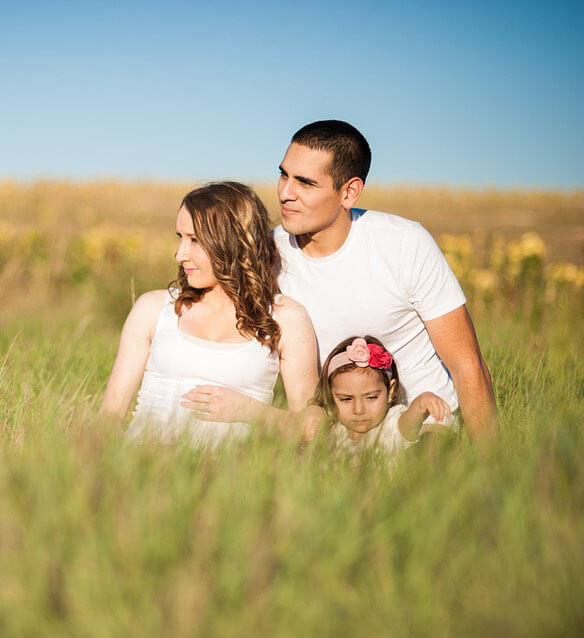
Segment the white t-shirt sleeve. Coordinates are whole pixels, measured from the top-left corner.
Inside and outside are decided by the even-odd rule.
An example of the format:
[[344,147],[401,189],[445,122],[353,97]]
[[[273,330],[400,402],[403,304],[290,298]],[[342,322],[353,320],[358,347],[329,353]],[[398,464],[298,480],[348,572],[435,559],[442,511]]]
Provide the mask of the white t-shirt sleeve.
[[434,319],[463,305],[466,300],[465,296],[459,284],[446,259],[430,233],[419,224],[415,223],[409,228],[407,239],[403,242],[401,259],[404,288],[410,302],[423,321]]

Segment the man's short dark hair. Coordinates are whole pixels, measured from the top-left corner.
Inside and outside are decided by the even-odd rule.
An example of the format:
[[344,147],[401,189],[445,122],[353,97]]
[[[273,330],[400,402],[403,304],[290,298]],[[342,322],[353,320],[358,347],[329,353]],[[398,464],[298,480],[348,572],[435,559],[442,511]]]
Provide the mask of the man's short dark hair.
[[371,153],[369,145],[364,136],[353,126],[347,122],[336,120],[324,120],[311,123],[298,130],[292,138],[291,142],[305,146],[311,149],[331,152],[333,157],[327,172],[332,178],[335,190],[339,190],[348,180],[354,177],[358,177],[365,182],[371,163]]

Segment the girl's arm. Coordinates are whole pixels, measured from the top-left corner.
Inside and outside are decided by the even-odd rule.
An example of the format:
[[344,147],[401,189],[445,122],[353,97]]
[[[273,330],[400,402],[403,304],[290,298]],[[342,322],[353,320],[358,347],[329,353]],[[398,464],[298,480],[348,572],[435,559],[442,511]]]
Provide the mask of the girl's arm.
[[125,322],[122,332],[118,351],[100,408],[98,416],[112,418],[121,423],[125,417],[142,379],[149,354],[150,346],[159,312],[168,294],[166,290],[155,290],[146,293],[139,297],[130,312]]
[[414,441],[418,439],[424,421],[428,416],[432,416],[435,420],[439,422],[443,421],[449,417],[451,413],[448,403],[438,396],[430,392],[424,392],[414,399],[400,417],[398,423],[398,427],[402,435],[409,441]]

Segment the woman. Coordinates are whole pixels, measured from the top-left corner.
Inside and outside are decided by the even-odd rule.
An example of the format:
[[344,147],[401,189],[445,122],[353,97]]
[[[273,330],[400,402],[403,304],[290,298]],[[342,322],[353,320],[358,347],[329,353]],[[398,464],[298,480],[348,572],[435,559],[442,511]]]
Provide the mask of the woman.
[[310,319],[302,306],[290,298],[280,295],[276,278],[277,250],[269,231],[267,211],[255,193],[244,185],[232,182],[210,184],[192,191],[183,200],[176,219],[178,276],[168,289],[147,292],[136,301],[123,328],[119,349],[99,413],[124,419],[140,384],[137,403],[127,434],[136,441],[150,436],[169,443],[187,429],[194,442],[215,444],[228,435],[241,436],[247,434],[249,421],[276,422],[283,413],[270,405],[277,374],[281,373],[290,409],[295,412],[304,408],[313,393],[317,379],[316,341]]

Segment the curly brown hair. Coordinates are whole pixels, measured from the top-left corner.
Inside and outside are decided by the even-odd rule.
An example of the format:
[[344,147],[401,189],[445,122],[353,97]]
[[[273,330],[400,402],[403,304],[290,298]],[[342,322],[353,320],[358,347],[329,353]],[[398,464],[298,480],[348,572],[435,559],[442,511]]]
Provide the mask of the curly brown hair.
[[[209,257],[215,277],[234,304],[238,330],[244,337],[255,338],[273,352],[277,349],[281,333],[279,326],[272,316],[272,307],[275,295],[280,292],[276,277],[280,257],[270,232],[268,212],[253,189],[236,182],[215,182],[190,191],[183,199],[179,210],[184,207],[191,214],[196,238]],[[169,290],[178,289],[175,305],[175,313],[180,316],[183,306],[189,307],[201,299],[205,291],[191,287],[181,264],[178,271],[177,279],[169,284]]]
[[[357,337],[352,336],[339,343],[328,355],[322,367],[315,393],[309,404],[321,406],[325,411],[331,422],[337,419],[337,413],[332,391],[332,384],[335,377],[339,374],[355,369],[365,370],[368,368],[360,368],[354,363],[347,363],[334,370],[330,377],[328,373],[331,360],[334,356],[346,350],[347,346],[351,345]],[[401,391],[397,366],[394,359],[388,372],[391,371],[391,375],[386,374],[385,370],[381,369],[373,368],[380,376],[388,390],[390,390],[390,378],[396,381],[390,407],[401,401]],[[386,349],[382,342],[373,336],[367,335],[364,338],[367,344],[374,344]]]

